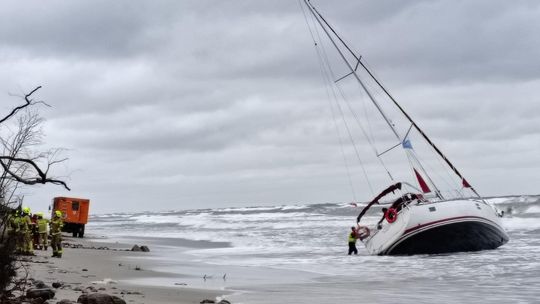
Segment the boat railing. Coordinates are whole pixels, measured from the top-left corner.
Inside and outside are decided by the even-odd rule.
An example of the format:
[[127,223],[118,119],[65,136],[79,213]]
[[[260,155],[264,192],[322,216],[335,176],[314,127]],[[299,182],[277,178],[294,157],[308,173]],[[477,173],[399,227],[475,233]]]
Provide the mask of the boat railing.
[[[415,200],[418,205],[424,202],[430,203],[421,195],[413,193],[406,193],[400,198],[408,198],[400,203],[396,210],[398,218],[405,210],[409,211],[411,203],[415,202]],[[380,223],[373,226],[365,226],[370,230],[369,236],[366,237],[360,240],[363,242],[366,242],[372,238],[386,225],[391,224],[384,221]]]

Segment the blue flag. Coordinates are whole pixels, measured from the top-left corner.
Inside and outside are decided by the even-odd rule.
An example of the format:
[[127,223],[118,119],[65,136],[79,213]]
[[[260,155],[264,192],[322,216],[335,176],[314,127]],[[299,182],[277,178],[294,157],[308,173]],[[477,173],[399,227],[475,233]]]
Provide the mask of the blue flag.
[[412,145],[409,139],[405,139],[407,140],[404,140],[402,144],[403,148],[408,149],[413,149]]

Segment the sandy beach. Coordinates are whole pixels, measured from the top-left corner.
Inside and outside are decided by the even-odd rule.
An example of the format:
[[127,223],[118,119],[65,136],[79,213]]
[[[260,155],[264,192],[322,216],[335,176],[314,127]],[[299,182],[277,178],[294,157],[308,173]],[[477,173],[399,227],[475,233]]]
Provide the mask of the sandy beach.
[[[55,298],[47,303],[54,303],[65,299],[75,302],[82,294],[98,292],[116,296],[123,299],[128,303],[155,303],[159,304],[174,303],[198,303],[206,299],[220,302],[225,291],[190,288],[186,283],[180,281],[173,286],[146,286],[130,284],[128,280],[170,276],[170,274],[151,271],[153,260],[144,258],[152,256],[152,252],[139,252],[129,251],[134,244],[109,243],[94,239],[65,238],[65,243],[69,246],[64,248],[63,259],[51,258],[51,251],[35,251],[36,257],[25,257],[23,263],[28,272],[28,278],[42,281],[49,286],[56,282],[63,284],[58,288],[53,288],[55,292]],[[136,256],[138,264],[125,261]],[[26,271],[21,271],[20,275],[24,276]]]

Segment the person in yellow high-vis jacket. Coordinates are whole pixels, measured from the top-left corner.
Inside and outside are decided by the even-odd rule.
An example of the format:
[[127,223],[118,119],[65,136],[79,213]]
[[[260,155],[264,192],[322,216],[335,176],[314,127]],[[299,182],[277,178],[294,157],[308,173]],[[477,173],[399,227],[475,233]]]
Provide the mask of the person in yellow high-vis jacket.
[[62,211],[57,210],[49,224],[50,226],[51,242],[51,246],[53,250],[53,253],[52,257],[56,257],[61,258],[63,253],[62,244],[61,245],[62,240],[61,231],[63,226]]
[[39,232],[38,248],[39,248],[43,250],[47,250],[48,246],[48,230],[49,220],[45,218],[43,218],[43,214],[44,213],[40,212],[36,214],[38,218],[37,221],[38,234]]
[[18,209],[13,209],[7,221],[8,225],[7,229],[8,237],[9,241],[13,244],[16,251],[20,251],[19,240],[18,241],[19,235],[18,237],[19,231],[19,224],[20,220],[19,213]]
[[349,245],[348,255],[351,255],[353,252],[355,255],[358,254],[358,251],[356,247],[356,242],[359,237],[356,229],[353,225],[353,227],[351,227],[351,232],[349,233],[348,240],[348,247]]
[[33,224],[30,217],[30,208],[25,206],[22,210],[22,216],[19,223],[20,235],[22,244],[21,253],[25,255],[33,255],[32,227]]

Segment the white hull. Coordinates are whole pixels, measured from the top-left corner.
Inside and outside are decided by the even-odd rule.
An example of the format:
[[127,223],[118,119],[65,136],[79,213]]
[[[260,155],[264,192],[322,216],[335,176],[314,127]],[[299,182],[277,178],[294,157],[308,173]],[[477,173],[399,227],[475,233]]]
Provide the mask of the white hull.
[[383,220],[382,229],[378,230],[374,228],[370,237],[363,241],[369,253],[375,255],[399,255],[443,253],[465,251],[474,251],[497,248],[507,242],[509,238],[502,227],[501,220],[495,209],[491,206],[479,200],[467,200],[463,199],[447,201],[412,203],[403,207],[399,213],[396,221],[392,223]]

